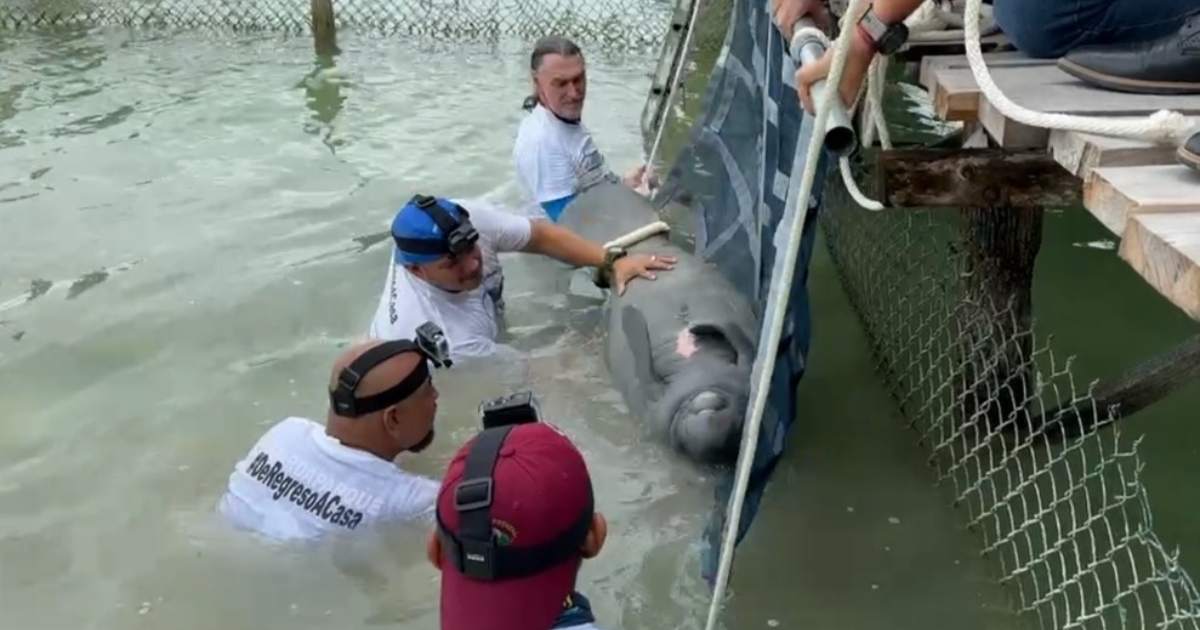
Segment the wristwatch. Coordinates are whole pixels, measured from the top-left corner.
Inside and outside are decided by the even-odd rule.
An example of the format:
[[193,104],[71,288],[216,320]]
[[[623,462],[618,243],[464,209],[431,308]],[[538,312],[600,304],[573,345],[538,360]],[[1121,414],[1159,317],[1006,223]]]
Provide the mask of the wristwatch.
[[613,269],[616,261],[628,254],[627,250],[619,246],[614,246],[606,249],[603,263],[593,272],[593,281],[596,286],[603,289],[610,288],[610,282]]
[[883,55],[890,55],[897,51],[908,40],[908,27],[902,22],[891,24],[884,23],[875,13],[872,7],[868,7],[867,11],[862,15],[857,24],[860,31],[874,47],[877,52]]

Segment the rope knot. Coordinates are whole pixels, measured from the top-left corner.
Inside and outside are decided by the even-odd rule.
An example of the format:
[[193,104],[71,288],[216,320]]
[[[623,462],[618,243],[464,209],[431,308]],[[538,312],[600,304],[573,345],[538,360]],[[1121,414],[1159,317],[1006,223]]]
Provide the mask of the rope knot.
[[1151,139],[1160,144],[1182,145],[1193,134],[1200,131],[1200,124],[1179,112],[1171,110],[1160,110],[1150,115]]

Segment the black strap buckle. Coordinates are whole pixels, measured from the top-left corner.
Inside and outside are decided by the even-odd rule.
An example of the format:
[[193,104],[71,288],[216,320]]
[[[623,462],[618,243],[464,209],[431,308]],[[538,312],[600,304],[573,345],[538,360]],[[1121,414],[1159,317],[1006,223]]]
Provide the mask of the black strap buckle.
[[455,507],[457,511],[464,512],[491,506],[493,498],[493,481],[491,477],[463,480],[457,486],[455,492]]
[[418,194],[413,197],[411,201],[415,203],[420,208],[424,209],[432,207],[436,205],[436,198],[429,195]]
[[352,395],[358,385],[361,381],[362,375],[355,371],[352,365],[344,368],[338,376],[338,384]]
[[493,541],[484,542],[468,539],[460,541],[461,554],[460,558],[462,574],[473,579],[490,581],[495,579],[497,572],[496,561],[496,547]]

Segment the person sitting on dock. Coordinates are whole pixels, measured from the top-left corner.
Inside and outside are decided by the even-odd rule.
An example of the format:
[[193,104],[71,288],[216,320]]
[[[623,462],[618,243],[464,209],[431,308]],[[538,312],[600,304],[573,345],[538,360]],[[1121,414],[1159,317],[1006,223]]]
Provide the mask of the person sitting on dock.
[[[1200,92],[1200,50],[1195,42],[1200,35],[1200,6],[1193,0],[993,0],[994,17],[1007,38],[1025,55],[1037,58],[1062,58],[1059,65],[1072,74],[1126,89],[1175,93]],[[839,88],[844,104],[850,105],[858,94],[872,60],[884,38],[903,40],[905,31],[900,25],[926,0],[874,0],[862,17],[854,20],[856,29]],[[789,38],[798,19],[809,16],[820,26],[829,27],[830,16],[822,0],[771,0],[777,26]],[[812,114],[811,86],[828,75],[833,54],[831,47],[818,62],[803,66],[796,71],[795,84],[804,108]]]
[[567,228],[542,219],[533,219],[512,214],[479,199],[463,204],[448,199],[416,195],[395,216],[391,230],[395,248],[387,276],[368,335],[373,338],[393,339],[411,337],[419,325],[430,320],[444,330],[453,358],[493,355],[503,308],[503,273],[497,254],[511,251],[541,254],[572,266],[597,268],[602,279],[620,295],[634,278],[655,279],[655,271],[671,269],[677,260],[671,256],[629,253],[618,246],[610,249],[582,237]]
[[[534,199],[554,222],[574,196],[594,182],[606,178],[616,179],[581,119],[586,95],[586,72],[584,58],[580,49],[574,42],[560,36],[546,36],[537,41],[529,59],[534,93],[527,98],[523,106],[529,113],[520,124],[512,153],[518,180],[528,197]],[[647,195],[654,178],[647,178],[645,165],[639,165],[622,177],[624,184]]]
[[427,364],[432,357],[435,365],[444,364],[445,357],[426,349],[429,343],[401,340],[390,342],[373,341],[357,344],[343,352],[335,361],[330,382],[330,403],[324,426],[302,417],[289,417],[275,424],[258,440],[230,474],[227,490],[218,502],[218,511],[232,525],[279,541],[315,539],[329,533],[361,531],[376,523],[393,522],[432,526],[438,485],[435,480],[402,470],[393,462],[402,452],[419,453],[433,441],[438,395]]

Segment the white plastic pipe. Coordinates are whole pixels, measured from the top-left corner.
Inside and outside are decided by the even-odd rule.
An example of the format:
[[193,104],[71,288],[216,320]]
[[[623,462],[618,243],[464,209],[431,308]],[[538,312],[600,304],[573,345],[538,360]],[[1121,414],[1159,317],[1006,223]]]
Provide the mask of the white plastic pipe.
[[[706,624],[706,630],[715,630],[717,619],[727,586],[741,515],[757,445],[770,380],[775,364],[776,352],[782,332],[787,300],[791,288],[805,221],[827,125],[834,107],[843,111],[837,89],[821,91],[819,99],[814,95],[817,110],[811,138],[806,148],[797,144],[792,170],[793,183],[797,167],[803,167],[799,192],[794,200],[790,194],[781,225],[787,232],[786,248],[782,257],[777,252],[766,310],[753,369],[750,401],[737,464],[717,575]],[[843,28],[834,46],[834,54],[828,79],[828,85],[839,86],[854,28]],[[850,0],[847,15],[860,15],[867,0]]]

